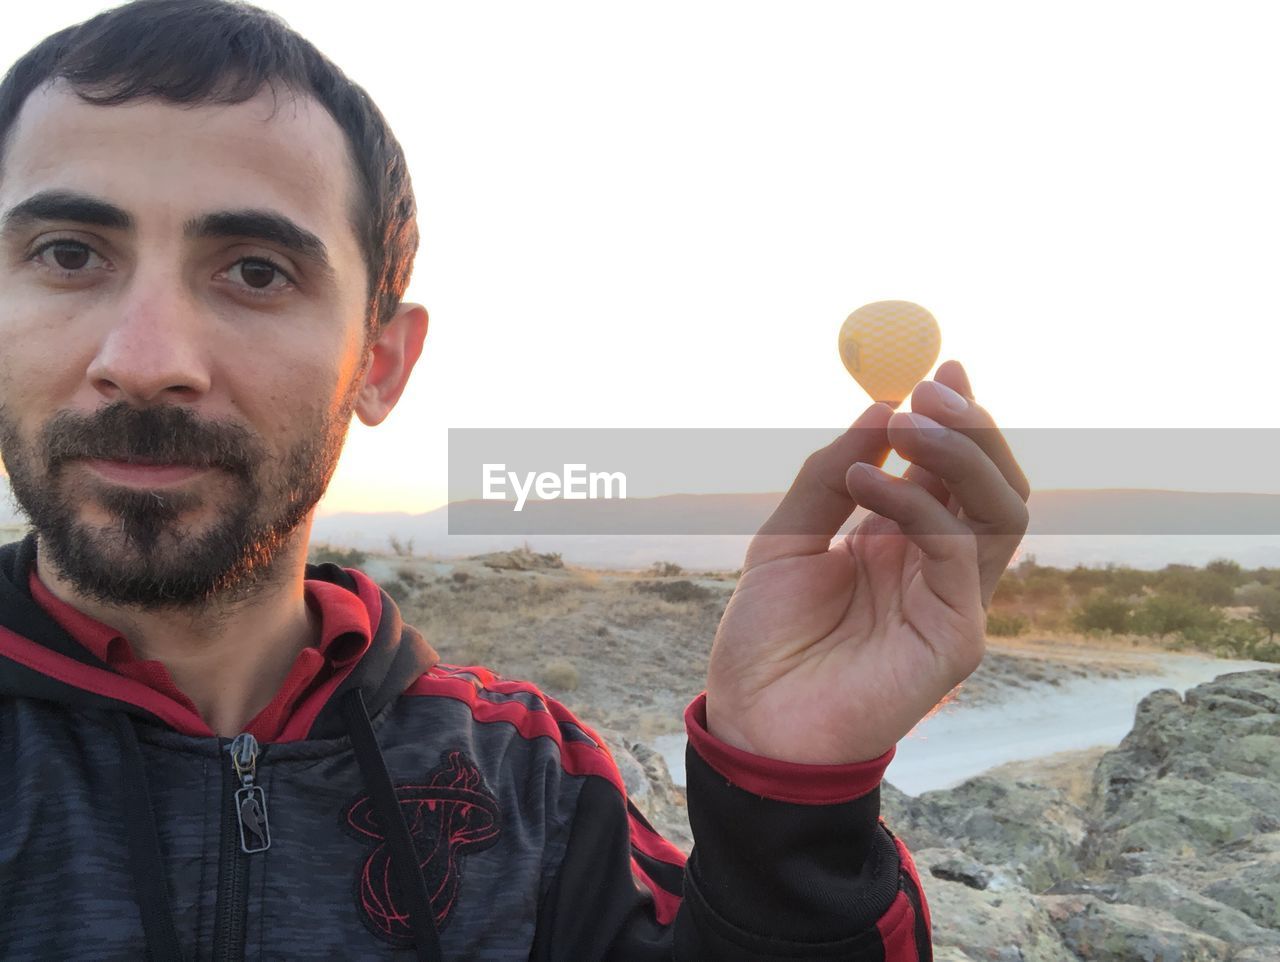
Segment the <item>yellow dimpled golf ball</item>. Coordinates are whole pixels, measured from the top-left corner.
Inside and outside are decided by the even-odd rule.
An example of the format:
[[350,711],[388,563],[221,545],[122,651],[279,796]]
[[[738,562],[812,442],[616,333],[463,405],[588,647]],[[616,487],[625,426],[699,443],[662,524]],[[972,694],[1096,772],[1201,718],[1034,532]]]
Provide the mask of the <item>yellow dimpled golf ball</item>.
[[937,359],[940,349],[940,330],[936,320],[928,310],[914,303],[903,301],[879,301],[862,306],[849,315],[841,327],[838,340],[840,356],[847,370],[875,401],[882,401],[895,407],[908,397],[916,384],[927,376]]

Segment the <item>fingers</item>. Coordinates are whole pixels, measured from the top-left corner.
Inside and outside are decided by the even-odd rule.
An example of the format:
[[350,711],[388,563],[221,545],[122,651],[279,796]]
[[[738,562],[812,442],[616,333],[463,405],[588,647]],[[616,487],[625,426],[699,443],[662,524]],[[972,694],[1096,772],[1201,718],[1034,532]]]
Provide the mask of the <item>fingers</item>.
[[1014,535],[1020,538],[1027,526],[1028,516],[1026,504],[1001,471],[979,444],[964,433],[947,427],[917,413],[895,413],[889,422],[888,435],[893,447],[904,457],[941,480],[977,533]]
[[917,464],[910,464],[903,474],[904,478],[921,486],[931,494],[954,515],[959,511],[959,503],[952,495],[944,482],[930,471]]
[[958,360],[948,360],[939,366],[935,372],[934,380],[945,384],[970,401],[974,400],[974,393],[965,370]]
[[748,549],[746,567],[785,557],[823,552],[857,505],[844,480],[850,464],[859,460],[882,464],[889,451],[889,441],[885,428],[893,411],[888,405],[877,403],[866,409],[848,430],[830,444],[814,452],[806,459],[791,486],[773,513],[760,529]]
[[[890,419],[888,434],[895,450],[912,464],[905,476],[930,493],[938,503],[946,504],[978,537],[978,565],[984,605],[988,604],[1000,577],[1025,533],[1029,520],[1026,504],[1031,488],[1005,440],[988,413],[972,400],[968,379],[958,362],[950,361],[940,367],[937,381],[922,382],[912,394],[912,414],[898,413]],[[938,483],[950,494],[944,502]],[[923,414],[925,419],[916,422],[912,417]],[[922,429],[932,427],[934,434]]]
[[922,552],[921,571],[930,590],[947,605],[958,612],[971,612],[982,599],[982,587],[977,556],[976,538],[967,523],[953,515],[934,497],[920,485],[892,475],[868,464],[856,464],[848,471],[848,484],[858,501],[876,514],[895,522],[902,533]]
[[924,381],[917,385],[911,396],[911,407],[913,412],[921,413],[966,435],[976,443],[997,467],[1015,492],[1025,502],[1030,494],[1030,484],[1017,462],[1004,436],[987,412],[962,391],[970,390],[968,380],[958,362],[949,361],[938,369],[940,375],[945,371],[948,383],[941,380]]

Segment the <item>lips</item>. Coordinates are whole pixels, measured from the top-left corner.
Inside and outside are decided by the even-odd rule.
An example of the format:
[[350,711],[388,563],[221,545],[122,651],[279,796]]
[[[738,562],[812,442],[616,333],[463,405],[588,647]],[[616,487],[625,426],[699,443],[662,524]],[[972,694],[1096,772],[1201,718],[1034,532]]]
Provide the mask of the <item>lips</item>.
[[154,487],[180,483],[203,473],[209,469],[200,466],[185,464],[164,464],[139,460],[119,461],[96,459],[87,459],[83,462],[97,474],[105,479],[113,482],[136,486]]

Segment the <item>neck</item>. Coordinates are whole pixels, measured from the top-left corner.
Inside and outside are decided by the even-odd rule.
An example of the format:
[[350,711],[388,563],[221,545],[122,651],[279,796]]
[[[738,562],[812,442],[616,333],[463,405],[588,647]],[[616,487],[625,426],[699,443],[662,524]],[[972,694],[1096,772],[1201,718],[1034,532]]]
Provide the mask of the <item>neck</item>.
[[271,700],[284,681],[299,652],[319,641],[320,619],[305,602],[304,583],[309,523],[300,527],[295,541],[275,557],[271,575],[256,586],[252,594],[230,605],[202,607],[199,611],[184,609],[147,610],[106,604],[84,597],[48,562],[47,553],[37,549],[37,575],[55,596],[84,613],[122,632],[137,658],[162,662],[177,687],[189,697],[211,729],[220,736],[235,737]]

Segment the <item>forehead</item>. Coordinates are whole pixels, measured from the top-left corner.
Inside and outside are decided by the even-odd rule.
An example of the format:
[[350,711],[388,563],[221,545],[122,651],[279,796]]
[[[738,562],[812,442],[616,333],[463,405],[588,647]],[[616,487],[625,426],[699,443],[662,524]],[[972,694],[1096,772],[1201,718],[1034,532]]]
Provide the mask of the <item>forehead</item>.
[[0,210],[41,190],[72,190],[97,196],[133,213],[142,226],[150,219],[170,217],[177,223],[210,210],[264,208],[287,214],[331,244],[358,252],[350,216],[355,207],[355,176],[345,136],[330,114],[316,100],[281,89],[275,96],[269,88],[244,103],[181,105],[150,98],[108,107],[86,103],[61,81],[32,93],[7,138],[0,171]]

